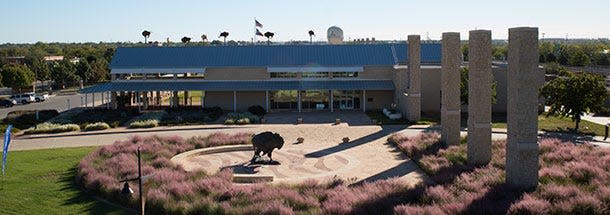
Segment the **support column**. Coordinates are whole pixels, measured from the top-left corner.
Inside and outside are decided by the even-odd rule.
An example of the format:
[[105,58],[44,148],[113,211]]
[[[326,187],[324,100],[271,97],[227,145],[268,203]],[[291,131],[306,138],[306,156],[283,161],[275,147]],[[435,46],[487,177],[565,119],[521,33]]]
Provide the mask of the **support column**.
[[147,110],[149,105],[148,96],[149,92],[143,92],[143,109],[146,110]]
[[177,107],[179,106],[179,102],[178,91],[173,91],[172,106],[173,107]]
[[492,56],[491,31],[487,30],[475,30],[470,32],[469,41],[469,48],[468,99],[468,138],[467,156],[469,164],[477,166],[488,164],[491,159],[491,108],[492,98],[491,94],[492,86]]
[[161,106],[161,100],[162,102],[160,91],[156,91],[156,104],[157,106]]
[[330,96],[329,94],[330,98],[330,106],[329,104],[330,108],[330,112],[333,112],[334,111],[333,98],[334,100],[333,90],[329,90]]
[[184,102],[185,106],[188,106],[189,104],[188,99],[189,101],[189,91],[184,91]]
[[104,105],[105,103],[104,96],[105,98],[104,94],[107,92],[101,92],[101,105]]
[[363,90],[362,108],[363,112],[366,112],[366,105],[367,101],[366,94],[366,90]]
[[298,102],[297,106],[298,108],[298,112],[301,112],[302,110],[301,94],[301,91],[299,90],[297,90],[297,96]]
[[408,35],[408,59],[409,79],[408,100],[407,120],[414,122],[420,120],[421,116],[421,71],[420,67],[421,63],[421,46],[420,35]]
[[265,91],[265,109],[268,114],[269,111],[269,91]]
[[92,106],[90,107],[95,108],[95,93],[92,93]]
[[237,102],[236,91],[233,91],[233,106],[234,112],[237,112]]
[[85,108],[88,108],[88,104],[87,106],[88,100],[88,94],[85,94],[85,98],[84,105]]
[[441,88],[442,95],[441,96],[441,140],[444,144],[449,145],[460,144],[460,104],[460,88],[461,74],[460,70],[461,62],[461,56],[460,34],[455,32],[442,33],[442,53]]
[[537,111],[538,101],[538,90],[544,82],[544,76],[542,72],[538,70],[538,28],[523,27],[509,29],[508,60],[507,87],[507,131],[506,182],[511,185],[521,188],[528,189],[537,187],[538,181],[538,176],[539,164],[538,153],[539,147],[537,141],[538,115]]

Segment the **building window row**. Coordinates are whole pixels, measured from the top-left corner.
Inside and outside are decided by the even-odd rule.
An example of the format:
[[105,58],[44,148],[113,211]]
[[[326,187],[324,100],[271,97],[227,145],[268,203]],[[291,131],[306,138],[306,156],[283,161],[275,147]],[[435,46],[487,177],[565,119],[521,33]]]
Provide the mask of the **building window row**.
[[[301,78],[313,79],[317,79],[330,78],[330,77],[335,78],[357,78],[358,76],[358,72],[302,72],[301,74]],[[272,72],[274,73],[270,73],[270,77],[273,78],[293,78],[291,79],[297,78],[297,73],[295,72]]]

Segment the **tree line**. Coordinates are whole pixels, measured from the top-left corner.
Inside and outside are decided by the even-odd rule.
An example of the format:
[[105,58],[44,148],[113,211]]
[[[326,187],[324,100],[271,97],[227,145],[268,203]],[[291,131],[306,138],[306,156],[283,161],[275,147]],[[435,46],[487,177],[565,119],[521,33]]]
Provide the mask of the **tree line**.
[[[31,87],[34,81],[52,81],[55,89],[77,86],[81,81],[85,84],[91,84],[103,82],[109,79],[109,64],[117,46],[124,45],[119,43],[82,43],[78,44],[52,43],[45,43],[39,42],[35,44],[10,44],[0,45],[0,79],[0,84],[6,87],[10,87],[14,89],[21,89]],[[15,57],[17,56],[23,56],[19,64],[9,63],[6,57]],[[55,61],[56,60],[44,61],[45,56],[63,56],[63,60]]]
[[[541,40],[539,47],[539,63],[557,63],[566,66],[592,66],[596,65],[601,66],[610,66],[610,42],[607,40],[596,40],[580,41],[576,43],[557,42],[553,42]],[[492,55],[494,60],[505,61],[507,58],[508,49],[506,43],[501,43],[492,45]],[[466,62],[468,59],[468,44],[462,44],[462,52]]]

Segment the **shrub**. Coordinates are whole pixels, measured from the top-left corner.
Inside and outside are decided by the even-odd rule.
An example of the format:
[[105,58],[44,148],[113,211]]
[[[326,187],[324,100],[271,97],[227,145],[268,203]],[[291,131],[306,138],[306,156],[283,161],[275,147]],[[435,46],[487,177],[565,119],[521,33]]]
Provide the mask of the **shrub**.
[[59,115],[58,110],[38,110],[38,121],[36,118],[36,110],[20,110],[18,111],[12,111],[8,113],[6,118],[3,119],[3,123],[8,124],[12,124],[16,128],[22,129],[26,129],[35,125],[38,123],[44,122],[50,119]]
[[24,134],[31,134],[52,133],[58,133],[74,131],[79,131],[80,129],[79,125],[73,124],[63,124],[45,123],[41,123],[34,127],[29,128],[24,131]]
[[89,131],[102,130],[109,129],[110,127],[107,123],[103,122],[95,122],[97,123],[87,124],[84,129],[85,131]]
[[197,108],[193,109],[185,108],[175,108],[167,109],[166,112],[167,114],[163,116],[160,125],[173,125],[196,124],[204,124],[209,122],[216,121],[223,113],[222,109],[218,107],[212,107],[208,108]]
[[224,123],[226,125],[234,125],[235,124],[235,120],[231,119],[226,119]]
[[167,112],[163,111],[156,111],[152,112],[148,112],[141,115],[132,119],[128,126],[128,128],[148,128],[157,127],[165,115],[167,115]]
[[142,120],[131,122],[128,127],[128,128],[132,129],[137,128],[151,128],[159,126],[159,124],[158,120],[150,119],[148,120]]
[[257,116],[261,117],[265,115],[266,113],[266,109],[259,105],[253,105],[255,106],[250,106],[247,111]]
[[249,113],[231,113],[227,114],[227,120],[229,119],[234,121],[237,124],[245,124],[256,123],[260,123],[260,117],[248,112]]

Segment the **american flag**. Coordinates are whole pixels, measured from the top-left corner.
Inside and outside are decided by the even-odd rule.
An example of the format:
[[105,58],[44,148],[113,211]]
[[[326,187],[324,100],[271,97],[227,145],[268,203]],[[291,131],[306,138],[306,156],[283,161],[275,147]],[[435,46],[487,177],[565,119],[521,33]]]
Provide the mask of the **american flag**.
[[255,26],[261,28],[263,28],[263,25],[259,22],[256,20],[255,21]]

